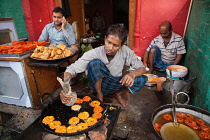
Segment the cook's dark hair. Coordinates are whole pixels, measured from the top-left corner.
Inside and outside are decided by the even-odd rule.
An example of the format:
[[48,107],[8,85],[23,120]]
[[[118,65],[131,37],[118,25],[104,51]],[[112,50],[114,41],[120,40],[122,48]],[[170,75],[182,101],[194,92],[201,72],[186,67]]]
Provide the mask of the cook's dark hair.
[[55,7],[52,12],[59,13],[61,13],[64,17],[65,15],[65,10],[60,7]]
[[110,25],[107,31],[106,36],[107,38],[109,34],[110,35],[113,35],[117,37],[121,40],[122,40],[122,44],[121,44],[122,46],[127,39],[127,31],[126,27],[122,24],[113,24],[111,25]]

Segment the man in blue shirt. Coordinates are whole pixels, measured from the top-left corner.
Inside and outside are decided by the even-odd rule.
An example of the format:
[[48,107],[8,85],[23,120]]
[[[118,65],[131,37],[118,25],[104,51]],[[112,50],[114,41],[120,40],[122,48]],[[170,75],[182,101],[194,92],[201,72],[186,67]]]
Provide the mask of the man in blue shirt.
[[53,15],[53,22],[46,25],[43,30],[41,35],[40,36],[38,40],[41,41],[47,41],[45,40],[49,39],[50,44],[56,46],[60,44],[63,44],[67,46],[65,47],[70,47],[76,50],[78,50],[78,48],[76,44],[76,41],[74,32],[73,28],[66,20],[64,16],[65,16],[65,12],[62,8],[58,7],[57,7],[52,11]]

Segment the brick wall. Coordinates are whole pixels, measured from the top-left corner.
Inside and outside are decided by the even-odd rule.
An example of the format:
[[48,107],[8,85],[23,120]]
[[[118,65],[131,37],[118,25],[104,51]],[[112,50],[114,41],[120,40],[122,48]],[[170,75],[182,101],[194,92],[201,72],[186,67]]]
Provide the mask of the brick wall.
[[207,110],[210,111],[210,0],[193,0],[192,8],[190,14],[188,26],[185,38],[185,42],[187,47],[187,53],[185,57],[184,65],[188,67],[189,71],[188,78],[193,77],[197,77],[196,81],[192,84],[191,92],[190,93],[191,103],[196,106]]
[[1,0],[0,3],[0,18],[13,18],[15,25],[17,33],[19,38],[28,38],[28,33],[26,28],[25,19],[23,13],[22,7],[21,0]]

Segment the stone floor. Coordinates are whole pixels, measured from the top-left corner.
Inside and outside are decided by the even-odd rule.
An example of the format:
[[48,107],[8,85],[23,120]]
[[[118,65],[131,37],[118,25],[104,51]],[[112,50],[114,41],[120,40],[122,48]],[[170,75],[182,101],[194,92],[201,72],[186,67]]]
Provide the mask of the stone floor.
[[[152,124],[152,120],[151,120],[153,112],[159,107],[164,104],[164,99],[163,101],[162,93],[156,91],[156,87],[150,87],[144,86],[138,93],[134,95],[130,94],[130,104],[128,107],[124,108],[122,106],[123,110],[120,114],[116,125],[114,129],[113,134],[112,140],[120,140],[124,139],[131,140],[157,140],[161,139],[159,137],[154,130]],[[79,78],[77,78],[72,86],[72,89],[79,93],[85,93],[90,92],[90,91],[86,83],[84,78],[80,75]],[[36,133],[36,132],[40,130],[38,128],[34,128],[34,133],[32,134],[24,135],[24,137],[21,137],[21,140],[27,139],[33,140],[37,140],[39,139]],[[113,96],[112,101],[113,102],[108,104],[118,105],[121,106],[115,98]],[[35,124],[38,125],[40,124]]]

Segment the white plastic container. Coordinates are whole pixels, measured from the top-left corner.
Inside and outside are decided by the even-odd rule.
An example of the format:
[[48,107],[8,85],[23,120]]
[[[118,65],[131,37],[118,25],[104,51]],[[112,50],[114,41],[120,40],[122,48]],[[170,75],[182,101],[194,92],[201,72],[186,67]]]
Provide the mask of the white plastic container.
[[170,77],[170,70],[172,70],[172,79],[176,80],[181,78],[181,79],[187,75],[188,73],[188,69],[186,67],[179,65],[171,65],[169,66],[168,66],[166,70],[167,76],[169,79]]

